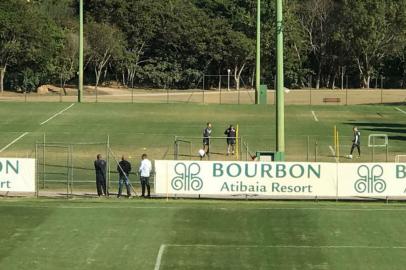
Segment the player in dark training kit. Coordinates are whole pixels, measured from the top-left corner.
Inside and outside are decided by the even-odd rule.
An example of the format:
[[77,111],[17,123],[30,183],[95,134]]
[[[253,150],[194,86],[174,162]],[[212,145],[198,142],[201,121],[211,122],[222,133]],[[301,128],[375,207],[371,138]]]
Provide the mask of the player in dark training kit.
[[358,131],[357,127],[354,127],[353,130],[353,136],[354,136],[352,141],[352,145],[350,153],[350,155],[348,156],[351,160],[353,157],[353,155],[352,155],[355,148],[357,148],[358,152],[358,157],[359,159],[361,155],[360,144],[360,136],[361,136],[359,131]]
[[106,186],[106,161],[102,159],[102,155],[98,153],[97,158],[94,162],[95,171],[96,175],[96,182],[97,192],[99,197],[103,195],[105,196],[107,195]]
[[226,135],[227,135],[227,155],[230,155],[230,152],[233,156],[235,153],[236,135],[236,130],[233,125],[230,125],[228,129],[223,133]]
[[208,121],[207,126],[203,131],[203,149],[207,155],[208,153],[209,155],[210,147],[210,139],[212,131],[212,126],[210,122],[209,123]]

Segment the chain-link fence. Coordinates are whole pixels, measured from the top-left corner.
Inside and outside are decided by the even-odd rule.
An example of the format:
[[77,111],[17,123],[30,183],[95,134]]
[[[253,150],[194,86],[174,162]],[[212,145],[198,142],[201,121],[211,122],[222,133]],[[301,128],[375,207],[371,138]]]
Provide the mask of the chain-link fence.
[[[129,88],[116,82],[108,83],[98,87],[88,86],[84,87],[83,102],[91,103],[102,102],[148,103],[186,103],[209,104],[255,104],[255,95],[254,85],[250,77],[242,76],[239,80],[235,80],[233,74],[219,75],[211,75],[205,74],[196,81],[194,89],[182,89],[184,90],[166,88],[160,89]],[[366,104],[406,103],[406,91],[399,82],[400,78],[382,77],[371,78],[369,89],[361,89],[356,83],[360,78],[345,76],[342,80],[337,79],[335,84],[330,83],[328,88],[317,88],[314,79],[311,75],[303,86],[292,89],[285,89],[285,104],[320,105],[343,105]],[[0,101],[36,102],[40,101],[57,102],[77,102],[77,89],[74,84],[64,88],[50,85],[43,85],[41,93],[31,92],[14,92],[6,91],[0,94]],[[275,104],[275,82],[271,80],[268,84],[267,100],[269,104]]]

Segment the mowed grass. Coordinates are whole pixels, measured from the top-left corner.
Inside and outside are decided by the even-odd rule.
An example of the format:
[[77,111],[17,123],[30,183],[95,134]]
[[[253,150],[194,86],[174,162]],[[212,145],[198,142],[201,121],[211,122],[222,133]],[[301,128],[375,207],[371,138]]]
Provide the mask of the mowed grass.
[[[76,104],[71,108],[42,125],[40,124],[72,104],[69,103],[0,103],[0,150],[25,132],[29,133],[0,153],[0,157],[35,157],[35,143],[45,141],[48,146],[54,143],[76,144],[69,150],[65,148],[46,148],[44,153],[40,146],[37,153],[38,160],[43,163],[45,154],[45,167],[39,166],[40,179],[62,181],[67,178],[67,152],[72,151],[74,180],[79,188],[83,181],[93,189],[93,162],[97,153],[101,153],[106,156],[107,137],[116,159],[125,154],[136,167],[142,153],[148,153],[151,159],[174,159],[174,141],[177,136],[192,143],[192,154],[186,144],[180,144],[180,159],[198,159],[197,153],[201,146],[201,133],[207,122],[213,122],[213,137],[224,137],[224,131],[230,124],[239,125],[240,135],[242,139],[241,160],[247,157],[246,144],[251,155],[260,150],[275,150],[275,106],[237,105],[154,104],[119,104],[115,103],[83,104]],[[355,161],[366,162],[372,161],[371,149],[367,147],[368,135],[373,133],[388,134],[390,140],[388,160],[393,162],[396,155],[406,154],[406,142],[405,106],[361,106],[286,106],[286,161],[313,161],[332,162],[336,161],[330,148],[333,144],[333,128],[335,124],[340,132],[341,162],[349,162],[343,156],[348,154],[352,137],[352,126],[359,126],[362,136],[362,158]],[[237,157],[225,157],[226,148],[225,139],[213,139],[210,158],[218,160],[231,160]],[[375,151],[375,161],[386,161],[385,149],[380,148]],[[112,173],[116,170],[114,162],[110,162]],[[313,111],[319,121],[314,121]],[[116,175],[111,175],[112,180],[116,179]]]
[[[0,269],[39,269],[43,270],[64,269],[175,269],[355,269],[405,269],[406,236],[403,232],[406,210],[403,205],[371,203],[259,202],[192,201],[184,200],[175,201],[151,200],[61,200],[1,199],[0,204]],[[164,249],[157,261],[159,248]]]

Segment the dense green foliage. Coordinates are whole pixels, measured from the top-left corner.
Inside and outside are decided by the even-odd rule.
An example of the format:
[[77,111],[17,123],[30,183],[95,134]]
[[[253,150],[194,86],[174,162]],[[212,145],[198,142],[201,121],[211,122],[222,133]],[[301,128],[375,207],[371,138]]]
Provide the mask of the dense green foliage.
[[[155,1],[135,0],[86,0],[85,5],[86,61],[86,82],[93,83],[114,80],[130,86],[189,88],[201,87],[203,74],[226,74],[229,68],[237,86],[243,77],[246,85],[253,85],[255,72],[256,0],[159,0]],[[344,77],[350,77],[349,85],[353,87],[370,87],[371,79],[384,76],[386,87],[406,87],[406,0],[393,1],[389,0],[285,0],[285,78],[288,87],[299,88],[311,84],[315,87],[335,87],[343,82]],[[77,58],[78,0],[9,0],[0,2],[0,76],[5,76],[6,88],[31,90],[41,83],[55,83],[76,82]],[[262,0],[262,82],[272,86],[274,82],[275,66],[275,2]]]

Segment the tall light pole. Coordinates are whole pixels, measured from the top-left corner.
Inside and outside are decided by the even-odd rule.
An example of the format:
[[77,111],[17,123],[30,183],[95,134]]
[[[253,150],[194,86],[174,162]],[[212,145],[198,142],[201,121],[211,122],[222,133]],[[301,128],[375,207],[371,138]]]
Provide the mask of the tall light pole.
[[276,113],[277,117],[276,138],[276,151],[281,153],[283,159],[284,159],[285,145],[285,135],[284,128],[285,130],[284,119],[284,77],[283,50],[284,46],[283,35],[284,28],[283,19],[283,0],[276,0],[276,21],[277,19],[276,30],[277,39],[276,48],[277,81],[276,94],[277,104]]
[[83,58],[84,60],[83,53],[84,40],[83,27],[83,0],[80,0],[79,5],[80,5],[79,10],[80,23],[79,38],[79,77],[78,96],[78,103],[82,102],[83,94],[83,72],[84,74],[83,67]]
[[261,0],[257,0],[257,27],[256,48],[256,104],[259,104],[260,94],[260,90],[261,70],[261,20]]

